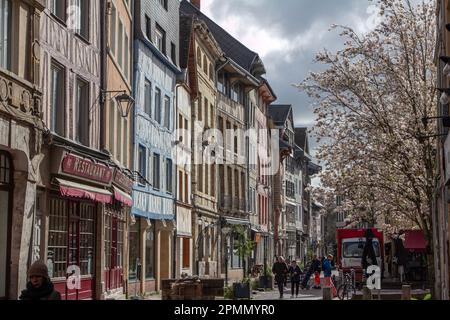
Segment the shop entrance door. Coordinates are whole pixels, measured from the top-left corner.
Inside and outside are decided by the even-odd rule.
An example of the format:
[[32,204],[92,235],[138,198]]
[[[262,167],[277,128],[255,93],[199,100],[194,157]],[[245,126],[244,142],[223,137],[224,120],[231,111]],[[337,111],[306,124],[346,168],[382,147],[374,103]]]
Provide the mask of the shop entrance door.
[[10,157],[8,153],[0,151],[0,300],[7,299],[8,293],[9,283],[8,279],[9,269],[8,261],[10,260],[9,243],[10,226],[11,206],[12,175],[13,170],[12,169]]
[[52,198],[50,201],[50,220],[48,258],[48,262],[50,274],[55,285],[55,289],[61,293],[63,300],[83,300],[94,299],[95,278],[94,276],[95,268],[94,264],[95,258],[95,204],[91,203],[67,200],[60,198]]

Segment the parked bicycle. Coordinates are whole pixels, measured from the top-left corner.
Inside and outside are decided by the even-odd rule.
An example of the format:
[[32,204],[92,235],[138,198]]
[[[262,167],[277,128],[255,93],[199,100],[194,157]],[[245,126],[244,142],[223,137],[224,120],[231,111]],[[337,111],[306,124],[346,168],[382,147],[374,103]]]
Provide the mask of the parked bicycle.
[[337,293],[339,299],[342,300],[352,300],[353,296],[356,295],[355,275],[355,271],[352,269],[350,273],[345,273],[343,277],[343,282],[339,287]]

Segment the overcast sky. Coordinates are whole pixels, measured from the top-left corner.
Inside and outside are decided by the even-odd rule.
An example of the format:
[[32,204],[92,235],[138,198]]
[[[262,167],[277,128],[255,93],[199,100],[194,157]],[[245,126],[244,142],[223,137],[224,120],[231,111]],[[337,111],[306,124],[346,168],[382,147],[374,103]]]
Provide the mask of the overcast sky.
[[[267,69],[267,78],[279,98],[277,103],[294,105],[294,118],[296,126],[310,126],[315,122],[310,100],[291,85],[300,82],[307,76],[310,71],[318,71],[320,66],[313,63],[314,58],[316,53],[324,49],[335,50],[342,46],[342,41],[337,35],[336,31],[329,31],[331,25],[338,24],[350,26],[363,33],[373,28],[376,17],[374,4],[368,0],[228,0],[202,0],[202,11],[249,48],[260,55]],[[314,146],[316,142],[311,139],[310,143]]]

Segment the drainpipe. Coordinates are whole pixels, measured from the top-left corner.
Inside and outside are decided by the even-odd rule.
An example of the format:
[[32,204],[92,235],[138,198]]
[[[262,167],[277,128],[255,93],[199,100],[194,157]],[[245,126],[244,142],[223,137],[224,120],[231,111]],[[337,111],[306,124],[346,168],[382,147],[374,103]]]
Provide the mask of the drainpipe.
[[101,32],[100,30],[101,52],[101,69],[100,82],[101,80],[100,89],[100,96],[101,94],[100,103],[100,151],[106,150],[106,143],[105,138],[106,134],[105,115],[105,100],[103,94],[103,92],[107,90],[107,45],[108,23],[107,14],[108,16],[108,7],[107,0],[101,0],[100,3],[100,11],[101,13],[100,18]]
[[[173,275],[173,279],[177,279],[177,262],[176,264],[177,258],[177,237],[178,237],[177,233],[177,229],[176,227],[174,231],[173,248],[172,260],[173,262],[173,269],[172,271]],[[175,85],[175,115],[174,128],[174,132],[176,132],[178,127],[179,127],[178,120],[178,89],[183,85],[179,83]],[[174,203],[175,213],[175,225],[177,222],[177,214],[178,210],[177,203],[177,190],[174,191],[175,195]],[[175,174],[176,178],[178,174],[178,169],[176,169],[176,176]],[[176,181],[175,186],[178,181],[178,179],[176,179]],[[174,161],[174,163],[179,163],[176,161]],[[175,136],[176,141],[178,140]],[[175,158],[176,156],[178,154],[175,154]],[[175,167],[178,168],[178,166]]]

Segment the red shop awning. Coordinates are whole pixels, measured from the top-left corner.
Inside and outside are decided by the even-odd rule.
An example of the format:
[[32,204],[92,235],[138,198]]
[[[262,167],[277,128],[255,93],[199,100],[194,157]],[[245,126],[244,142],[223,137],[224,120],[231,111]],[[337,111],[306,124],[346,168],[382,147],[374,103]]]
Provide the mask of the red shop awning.
[[60,186],[61,195],[69,197],[81,198],[103,203],[112,203],[112,193],[106,190],[77,183],[68,181],[61,179],[56,179]]
[[423,231],[417,230],[419,231],[406,231],[405,234],[405,238],[404,245],[405,249],[409,250],[420,251],[425,251],[427,246],[425,238]]
[[132,207],[133,205],[133,201],[131,196],[126,193],[115,187],[114,188],[114,196],[116,200],[122,203],[127,206]]

